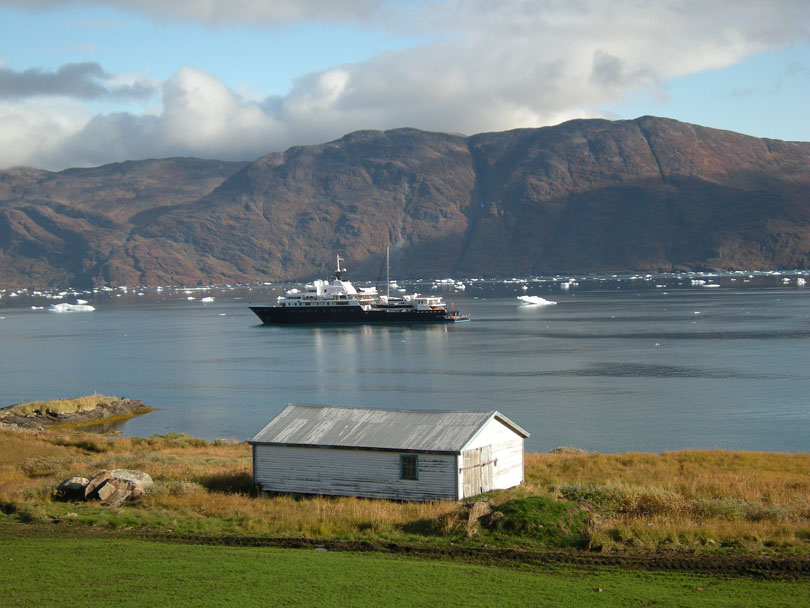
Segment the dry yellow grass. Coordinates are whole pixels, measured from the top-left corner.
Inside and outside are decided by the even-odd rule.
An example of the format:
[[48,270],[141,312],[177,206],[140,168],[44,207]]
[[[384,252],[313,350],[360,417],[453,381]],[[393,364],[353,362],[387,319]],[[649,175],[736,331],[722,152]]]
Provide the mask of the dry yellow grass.
[[49,412],[56,414],[62,414],[80,412],[95,409],[99,404],[117,400],[117,398],[100,395],[93,395],[80,397],[47,401],[36,401],[14,405],[4,409],[5,412],[17,414],[23,416],[28,416],[37,413],[42,414]]
[[754,452],[695,451],[656,454],[634,453],[609,455],[573,453],[526,454],[526,484],[520,491],[530,493],[553,492],[566,499],[577,500],[596,515],[590,546],[604,550],[631,547],[744,547],[750,549],[788,548],[806,551],[810,548],[810,454],[789,454]]
[[[78,512],[80,521],[110,525],[139,525],[189,531],[264,534],[283,536],[391,538],[418,536],[424,540],[464,542],[466,508],[455,502],[407,503],[349,498],[315,497],[300,499],[283,496],[253,496],[250,446],[244,443],[208,442],[180,435],[139,439],[105,438],[91,433],[0,431],[0,500],[9,512],[29,510],[38,516],[63,513],[67,508]],[[781,454],[750,452],[688,451],[657,454],[588,454],[572,450],[552,453],[526,455],[526,482],[520,487],[490,495],[496,504],[520,496],[542,495],[575,501],[592,513],[591,549],[604,551],[671,548],[686,549],[742,548],[748,550],[810,551],[810,454]],[[94,505],[65,505],[51,501],[51,492],[61,480],[72,475],[91,476],[96,470],[126,467],[146,471],[155,479],[156,491],[110,515]]]

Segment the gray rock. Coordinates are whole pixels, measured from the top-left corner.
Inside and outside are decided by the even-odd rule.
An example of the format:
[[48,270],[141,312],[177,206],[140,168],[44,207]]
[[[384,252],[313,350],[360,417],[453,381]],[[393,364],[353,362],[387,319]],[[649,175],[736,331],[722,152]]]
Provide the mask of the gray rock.
[[[103,488],[110,488],[112,490],[104,492],[105,496],[102,500],[102,504],[113,507],[119,507],[126,499],[144,495],[144,491],[138,483],[126,479],[112,478],[103,484]],[[102,492],[99,492],[100,497]]]
[[473,504],[468,518],[467,527],[467,537],[469,538],[480,532],[480,520],[491,513],[492,511],[490,503],[486,500],[479,500]]
[[111,471],[105,470],[97,473],[88,483],[84,490],[84,496],[85,500],[89,500],[93,498],[97,498],[96,489],[111,477]]
[[114,493],[115,495],[117,489],[113,479],[107,479],[98,486],[95,491],[95,495],[103,502],[110,498]]
[[83,499],[85,488],[89,482],[88,478],[80,477],[72,477],[62,481],[57,488],[56,492],[56,496],[61,499],[66,500]]
[[149,492],[154,488],[154,483],[150,475],[141,471],[125,469],[116,469],[111,471],[111,477],[118,479],[128,480],[138,484],[143,492]]
[[127,498],[138,498],[154,487],[154,482],[148,474],[137,470],[121,469],[99,471],[84,487],[84,496],[86,500],[99,499],[105,506],[120,506]]

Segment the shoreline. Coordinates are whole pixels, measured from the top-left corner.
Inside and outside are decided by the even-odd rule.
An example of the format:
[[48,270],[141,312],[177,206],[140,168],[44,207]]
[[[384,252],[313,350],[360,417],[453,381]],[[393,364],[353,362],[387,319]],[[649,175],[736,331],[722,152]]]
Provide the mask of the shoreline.
[[139,400],[95,395],[90,397],[82,397],[70,399],[28,403],[11,405],[0,409],[0,427],[15,430],[70,430],[110,422],[119,422],[155,410]]

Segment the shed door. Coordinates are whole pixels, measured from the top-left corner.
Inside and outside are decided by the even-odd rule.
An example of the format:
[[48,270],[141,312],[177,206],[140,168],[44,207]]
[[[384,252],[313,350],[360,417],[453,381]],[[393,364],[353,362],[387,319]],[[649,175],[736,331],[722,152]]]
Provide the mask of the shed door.
[[493,489],[493,464],[491,446],[483,446],[483,447],[470,450],[463,452],[463,481],[464,497],[474,496],[489,491]]

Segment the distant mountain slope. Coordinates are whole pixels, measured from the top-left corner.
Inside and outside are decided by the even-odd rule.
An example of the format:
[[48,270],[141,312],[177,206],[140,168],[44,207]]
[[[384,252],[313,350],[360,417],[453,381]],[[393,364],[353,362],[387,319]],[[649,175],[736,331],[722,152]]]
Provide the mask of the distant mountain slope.
[[495,275],[695,269],[755,269],[810,267],[810,144],[761,139],[660,118],[645,117],[630,121],[579,120],[552,127],[462,136],[405,129],[357,132],[326,144],[292,148],[247,164],[181,159],[134,162],[54,173],[27,169],[0,170],[0,285],[122,284],[190,284],[308,278],[330,272],[336,252],[346,258],[352,277],[376,277],[387,241],[391,243],[395,276]]
[[90,169],[71,169],[57,173],[27,168],[14,168],[0,172],[0,286],[24,286],[87,285],[95,283],[118,282],[122,274],[133,278],[139,284],[142,273],[128,261],[123,269],[116,266],[116,251],[128,243],[131,233],[139,226],[156,221],[162,212],[172,207],[196,202],[246,164],[183,158],[123,162]]

